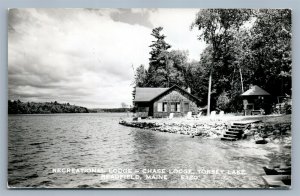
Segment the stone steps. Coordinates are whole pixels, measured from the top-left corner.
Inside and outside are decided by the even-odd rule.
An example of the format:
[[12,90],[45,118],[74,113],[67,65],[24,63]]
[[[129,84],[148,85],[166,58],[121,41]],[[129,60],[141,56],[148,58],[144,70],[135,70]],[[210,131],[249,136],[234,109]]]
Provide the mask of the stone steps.
[[223,137],[226,137],[237,138],[237,135],[233,134],[224,134]]
[[235,141],[239,139],[241,139],[242,133],[243,135],[244,129],[246,129],[248,125],[249,124],[237,123],[233,123],[227,131],[225,131],[225,133],[221,139],[221,140],[228,141]]
[[232,131],[237,131],[240,132],[238,131],[243,130],[243,128],[231,128],[231,127],[227,130]]
[[238,128],[242,128],[246,125],[242,124],[237,124],[234,123],[234,124],[230,126]]
[[243,134],[238,131],[231,131],[229,130],[224,133],[229,134],[234,134],[238,135],[239,134]]

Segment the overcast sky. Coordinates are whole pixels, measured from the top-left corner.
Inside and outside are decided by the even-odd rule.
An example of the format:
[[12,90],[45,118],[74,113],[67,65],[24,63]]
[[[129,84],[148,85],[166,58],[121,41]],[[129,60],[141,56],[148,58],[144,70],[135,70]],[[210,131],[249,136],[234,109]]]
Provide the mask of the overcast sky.
[[132,66],[136,67],[142,64],[148,67],[148,62],[151,42],[154,38],[150,35],[153,28],[160,26],[164,28],[163,33],[167,36],[166,41],[172,45],[172,49],[189,50],[189,60],[198,60],[206,44],[196,39],[199,33],[196,29],[191,31],[190,26],[193,21],[198,10],[194,9],[10,9],[9,14],[8,61],[9,99],[25,101],[34,101],[38,102],[51,101],[66,102],[91,108],[101,108],[120,107],[122,102],[132,106],[133,72]]

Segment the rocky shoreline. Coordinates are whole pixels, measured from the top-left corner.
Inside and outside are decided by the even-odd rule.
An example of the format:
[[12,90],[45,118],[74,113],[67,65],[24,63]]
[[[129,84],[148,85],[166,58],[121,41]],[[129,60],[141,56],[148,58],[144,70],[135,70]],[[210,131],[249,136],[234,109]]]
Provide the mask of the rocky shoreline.
[[144,129],[149,129],[153,131],[165,132],[178,134],[189,135],[193,137],[195,136],[208,137],[213,138],[220,137],[223,133],[223,131],[227,129],[228,125],[227,123],[221,122],[201,123],[189,124],[181,123],[177,123],[171,122],[173,123],[153,122],[148,122],[128,121],[122,120],[118,123],[125,126],[126,126]]
[[[226,121],[217,121],[195,122],[189,123],[181,122],[175,123],[177,122],[151,121],[132,121],[120,120],[119,124],[126,126],[144,129],[148,129],[154,131],[164,132],[178,134],[187,135],[191,137],[216,138],[221,138],[224,133],[230,126],[232,122]],[[291,122],[277,122],[267,123],[259,122],[251,124],[244,132],[243,135],[243,139],[251,140],[252,139],[257,140],[262,139],[268,142],[276,142],[288,140],[283,143],[291,144]]]
[[292,137],[291,136],[291,122],[282,122],[276,123],[278,122],[274,122],[272,123],[262,123],[252,124],[249,128],[245,130],[244,135],[245,135],[245,139],[256,140],[254,141],[262,140],[266,141],[266,143],[270,142],[275,143],[280,143],[284,145],[284,147],[291,148]]

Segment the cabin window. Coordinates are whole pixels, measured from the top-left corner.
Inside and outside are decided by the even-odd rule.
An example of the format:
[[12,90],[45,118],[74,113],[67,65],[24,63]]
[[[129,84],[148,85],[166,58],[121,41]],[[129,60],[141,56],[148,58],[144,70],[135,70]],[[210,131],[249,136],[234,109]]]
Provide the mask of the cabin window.
[[167,102],[164,102],[163,105],[163,111],[166,112],[167,112]]
[[186,113],[189,111],[189,103],[185,102],[187,103],[184,103],[183,109],[185,114]]
[[180,103],[178,102],[172,102],[171,105],[171,112],[180,112]]
[[176,103],[172,102],[174,103],[171,103],[171,112],[175,112],[176,110]]
[[161,103],[157,103],[157,110],[158,112],[162,112],[163,110],[163,104]]

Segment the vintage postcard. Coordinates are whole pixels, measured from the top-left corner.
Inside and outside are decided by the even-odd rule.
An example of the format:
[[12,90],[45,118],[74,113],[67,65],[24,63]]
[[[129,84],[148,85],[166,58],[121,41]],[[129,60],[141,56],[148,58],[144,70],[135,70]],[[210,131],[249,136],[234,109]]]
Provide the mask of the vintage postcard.
[[8,11],[8,188],[156,188],[218,188],[291,189],[291,129],[292,95],[291,19],[292,11],[288,9],[136,9],[71,9],[13,8]]

